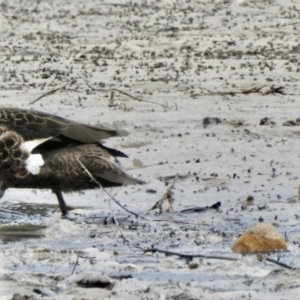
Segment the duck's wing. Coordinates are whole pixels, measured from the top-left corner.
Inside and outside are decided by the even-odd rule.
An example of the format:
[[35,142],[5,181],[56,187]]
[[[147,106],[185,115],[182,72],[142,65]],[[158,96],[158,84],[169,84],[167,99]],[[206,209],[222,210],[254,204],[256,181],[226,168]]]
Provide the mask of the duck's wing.
[[14,108],[0,108],[0,126],[5,127],[16,132],[22,136],[25,141],[42,138],[46,138],[51,136],[68,143],[77,143],[81,144],[88,143],[97,143],[104,139],[116,136],[124,136],[128,134],[126,131],[110,129],[103,126],[92,126],[70,120],[54,115],[33,110]]
[[132,177],[120,168],[114,163],[109,160],[103,151],[99,148],[92,145],[78,146],[77,148],[80,154],[81,155],[74,154],[77,158],[79,163],[90,175],[92,177],[100,182],[100,184],[102,179],[108,182],[108,187],[111,181],[112,185],[117,184],[121,185],[124,184],[144,184],[144,182],[140,180],[136,179]]

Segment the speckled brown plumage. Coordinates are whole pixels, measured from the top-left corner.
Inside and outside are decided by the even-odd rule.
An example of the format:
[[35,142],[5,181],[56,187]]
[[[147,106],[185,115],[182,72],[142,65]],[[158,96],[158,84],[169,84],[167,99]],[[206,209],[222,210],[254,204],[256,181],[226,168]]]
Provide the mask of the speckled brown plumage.
[[110,129],[103,126],[92,126],[70,120],[65,119],[58,116],[39,111],[15,108],[0,108],[0,125],[9,128],[9,130],[16,131],[22,136],[24,140],[31,140],[50,136],[54,136],[62,140],[69,141],[68,138],[72,141],[77,141],[77,143],[92,143],[101,141],[101,140],[116,136],[121,136],[129,134],[126,131]]
[[[6,189],[10,187],[19,188],[27,188],[50,189],[56,194],[63,215],[66,215],[68,210],[61,192],[69,192],[90,189],[99,188],[99,184],[104,187],[110,187],[121,186],[125,184],[142,184],[142,181],[132,178],[115,164],[109,160],[111,156],[127,156],[120,151],[105,147],[99,142],[103,139],[112,136],[124,135],[124,132],[107,129],[103,127],[95,127],[71,121],[52,115],[30,110],[10,109],[0,109],[0,196],[2,197]],[[31,153],[26,146],[27,141],[53,137],[43,142],[31,151],[33,155],[41,156],[43,163],[39,168],[38,174],[33,174],[28,170],[27,163]]]
[[0,138],[0,164],[1,176],[3,182],[8,180],[13,184],[15,181],[24,179],[28,174],[28,170],[26,169],[25,162],[28,157],[29,157],[30,153],[22,149],[21,146],[24,142],[22,137],[15,132],[7,131],[2,131]]

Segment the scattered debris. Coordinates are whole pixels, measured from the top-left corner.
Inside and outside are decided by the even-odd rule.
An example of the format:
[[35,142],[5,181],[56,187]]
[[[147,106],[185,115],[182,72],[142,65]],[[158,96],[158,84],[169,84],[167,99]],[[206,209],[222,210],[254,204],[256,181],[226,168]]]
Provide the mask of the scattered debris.
[[189,264],[189,268],[192,269],[196,269],[201,265],[197,262],[192,262]]
[[245,120],[243,119],[235,119],[228,121],[227,124],[231,125],[236,127],[245,125]]
[[[95,91],[107,92],[109,91],[110,93],[109,103],[109,107],[117,106],[114,103],[114,96],[115,92],[117,92],[126,96],[130,98],[139,102],[143,102],[155,104],[160,106],[166,109],[170,108],[168,105],[168,103],[164,104],[158,103],[153,101],[145,100],[138,98],[118,89],[113,88],[113,89],[108,90],[104,89],[97,89],[86,83],[88,87]],[[175,108],[176,110],[178,109],[177,104]]]
[[220,118],[214,117],[205,117],[203,120],[202,125],[203,123],[204,128],[205,128],[209,125],[216,125],[222,123],[222,120]]
[[251,206],[253,205],[254,201],[254,197],[251,195],[249,195],[246,199],[246,205]]
[[112,289],[115,284],[116,283],[112,282],[110,278],[99,273],[90,271],[91,272],[83,272],[75,275],[74,274],[72,279],[73,279],[76,284],[81,287],[88,288],[95,288],[108,289]]
[[158,192],[156,190],[152,189],[148,189],[147,188],[146,193],[152,194],[156,194]]
[[46,97],[50,96],[54,94],[58,91],[65,91],[67,92],[66,86],[68,85],[63,85],[62,87],[52,90],[42,95],[36,99],[30,102],[29,104],[33,104],[40,100],[41,99],[45,97]]
[[158,180],[165,182],[172,180],[174,180],[176,177],[176,180],[181,179],[185,179],[191,176],[191,174],[182,175],[176,174],[177,175],[172,175],[161,177],[157,177]]
[[246,95],[256,93],[258,93],[262,95],[267,95],[271,94],[273,95],[278,94],[285,95],[284,88],[283,86],[275,87],[274,85],[270,86],[262,85],[264,86],[258,87],[252,87],[247,89],[243,89],[235,91],[219,91],[213,92],[208,90],[208,93],[202,94],[198,94],[194,93],[191,95],[193,98],[201,96],[213,96],[217,95],[222,96],[227,96],[225,95],[234,96],[240,94]]
[[297,121],[293,120],[289,120],[284,122],[283,121],[283,126],[300,126],[300,123]]
[[11,299],[12,300],[32,300],[36,299],[33,295],[33,297],[26,295],[23,296],[18,293],[17,293],[13,295]]
[[261,122],[258,124],[262,126],[263,125],[275,125],[276,123],[269,118],[267,117],[263,118],[259,121]]
[[194,207],[182,210],[180,212],[184,213],[197,212],[202,212],[206,211],[210,209],[214,209],[217,210],[221,207],[221,203],[220,201],[210,206],[202,207]]
[[174,187],[177,180],[177,177],[175,177],[173,182],[172,184],[166,191],[162,198],[155,203],[147,212],[153,210],[157,209],[159,213],[162,213],[163,211],[163,204],[166,203],[167,205],[166,211],[174,211],[172,205],[174,202],[173,191],[172,191]]
[[55,295],[55,293],[51,291],[39,289],[38,288],[34,288],[33,291],[35,293],[42,296],[43,297],[54,297]]

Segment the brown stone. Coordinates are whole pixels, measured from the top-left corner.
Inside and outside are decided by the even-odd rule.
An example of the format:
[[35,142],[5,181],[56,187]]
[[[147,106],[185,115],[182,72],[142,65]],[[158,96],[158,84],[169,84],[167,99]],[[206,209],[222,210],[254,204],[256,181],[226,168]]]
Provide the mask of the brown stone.
[[287,246],[285,240],[282,235],[280,235],[272,225],[263,223],[258,223],[252,227],[240,236],[235,242],[232,247],[232,252],[245,253],[267,252],[278,251],[283,251],[287,250]]

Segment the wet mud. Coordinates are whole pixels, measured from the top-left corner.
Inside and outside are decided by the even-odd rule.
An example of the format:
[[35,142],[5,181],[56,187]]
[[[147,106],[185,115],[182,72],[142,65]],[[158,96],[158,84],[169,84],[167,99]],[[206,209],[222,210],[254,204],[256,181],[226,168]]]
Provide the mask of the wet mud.
[[[120,165],[130,174],[148,182],[143,187],[132,186],[109,190],[128,210],[138,213],[139,218],[117,206],[101,189],[65,195],[66,203],[75,208],[72,220],[61,218],[55,198],[49,191],[9,190],[1,200],[0,219],[0,299],[242,299],[297,299],[299,292],[299,233],[300,205],[298,197],[300,132],[298,127],[299,109],[299,10],[294,1],[269,0],[193,1],[132,1],[126,2],[96,1],[2,1],[0,19],[1,36],[0,43],[0,81],[1,105],[36,109],[90,124],[101,124],[130,132],[130,136],[108,139],[106,145],[124,151],[130,158],[119,160]],[[272,223],[286,239],[289,251],[269,254],[270,258],[284,263],[294,269],[285,268],[255,255],[232,254],[231,245],[243,232],[258,222]],[[173,183],[172,202],[163,204],[163,208],[149,211]],[[209,207],[220,202],[219,209]],[[36,99],[52,91],[51,95]]]

